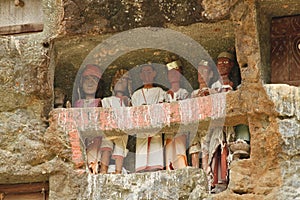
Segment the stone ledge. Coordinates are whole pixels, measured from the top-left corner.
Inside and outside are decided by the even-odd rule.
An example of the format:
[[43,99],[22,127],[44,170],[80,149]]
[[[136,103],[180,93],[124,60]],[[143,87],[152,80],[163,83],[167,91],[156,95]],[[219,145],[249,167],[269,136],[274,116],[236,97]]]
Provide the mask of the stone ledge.
[[57,133],[65,133],[69,140],[72,153],[70,159],[75,164],[75,168],[82,168],[84,165],[84,156],[81,146],[85,138],[91,138],[103,135],[110,139],[114,137],[126,134],[130,135],[134,135],[138,134],[139,137],[147,137],[156,134],[163,134],[174,135],[180,132],[192,134],[198,133],[199,137],[203,137],[206,133],[209,126],[232,126],[241,123],[245,123],[247,115],[240,104],[242,100],[239,97],[240,91],[232,91],[227,93],[220,93],[202,97],[188,99],[176,102],[120,108],[104,108],[100,107],[88,108],[74,108],[64,109],[66,108],[55,109],[50,113],[49,117],[50,126],[47,130],[58,131]]
[[125,132],[128,134],[134,134],[138,131],[140,133],[147,133],[163,131],[168,133],[168,129],[173,129],[182,126],[185,130],[192,127],[194,129],[193,125],[197,125],[198,123],[213,120],[220,120],[222,124],[225,118],[226,110],[226,93],[221,93],[203,97],[193,98],[171,103],[165,103],[150,105],[146,105],[134,107],[118,108],[103,108],[99,107],[91,108],[86,108],[54,109],[50,114],[50,126],[58,128],[64,131],[68,131],[76,129],[85,132],[88,134],[92,131],[103,132],[107,135],[113,135],[124,134],[121,132]]

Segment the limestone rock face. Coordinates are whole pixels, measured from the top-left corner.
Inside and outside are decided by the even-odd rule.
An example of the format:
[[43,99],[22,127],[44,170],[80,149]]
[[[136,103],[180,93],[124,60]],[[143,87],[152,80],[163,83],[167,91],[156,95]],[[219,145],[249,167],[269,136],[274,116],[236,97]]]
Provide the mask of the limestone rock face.
[[300,109],[299,111],[300,103],[299,105],[300,97],[300,92],[299,87],[287,86],[289,85],[283,84],[270,84],[265,86],[264,86],[270,98],[275,105],[275,108],[279,115],[279,116],[284,117],[295,118],[300,121]]
[[[42,180],[46,179],[43,174],[39,172],[38,166],[48,160],[49,156],[48,152],[44,145],[42,137],[43,137],[43,132],[45,132],[46,128],[42,121],[37,119],[33,112],[27,111],[23,109],[19,109],[14,112],[1,112],[0,116],[0,120],[2,121],[0,128],[1,138],[1,145],[0,174],[1,172],[0,181],[1,183],[10,182],[17,182],[21,179],[25,179],[29,180],[33,177],[30,176],[38,172],[36,179],[38,180],[42,179]],[[24,176],[24,178],[20,178],[20,176]]]
[[[148,26],[161,27],[168,23],[172,23],[178,25],[186,25],[205,19],[201,15],[201,5],[195,0],[190,1],[186,0],[171,1],[167,0],[157,1],[159,0],[149,1],[139,1],[127,0],[119,1],[115,0],[113,1],[109,0],[99,1],[94,0],[90,1],[66,0],[68,1],[64,1],[64,8],[65,12],[63,21],[66,23],[65,30],[68,33],[105,33],[119,31],[123,31],[137,27]],[[81,12],[81,16],[77,14]]]
[[64,25],[64,32],[68,34],[84,34],[88,33],[101,34],[123,31],[139,27],[145,27],[149,26],[158,27],[163,27],[169,24],[173,24],[177,26],[188,25],[198,22],[207,21],[205,22],[227,19],[230,17],[230,9],[235,6],[238,1],[217,0],[213,1],[185,0],[165,0],[143,1],[124,0],[120,1],[114,0],[115,1],[106,0],[102,1],[92,0],[88,1],[68,0],[63,2],[64,14],[62,22]]
[[[43,0],[43,31],[0,36],[0,185],[7,184],[40,182],[49,181],[50,193],[49,200],[66,199],[203,199],[300,199],[300,176],[300,88],[286,85],[269,85],[270,68],[269,35],[271,17],[300,15],[300,5],[299,0],[280,1],[276,0],[151,0]],[[230,161],[229,184],[227,190],[219,194],[207,195],[207,183],[201,169],[190,168],[168,172],[164,171],[140,174],[116,175],[89,175],[85,167],[80,150],[84,150],[80,140],[76,140],[74,132],[67,133],[59,127],[49,127],[48,114],[53,108],[53,88],[58,85],[69,91],[68,98],[72,98],[71,94],[75,76],[83,60],[93,48],[111,36],[126,30],[148,26],[168,28],[185,34],[201,44],[214,60],[221,51],[235,51],[242,78],[242,82],[237,91],[232,91],[226,94],[225,117],[222,121],[226,127],[241,124],[249,125],[250,135],[250,158]],[[143,49],[138,52],[130,52],[114,62],[119,66],[128,66],[151,60],[158,63],[163,63],[167,53],[156,50]],[[197,88],[196,69],[193,67],[184,69],[192,90]],[[116,68],[112,65],[107,72],[107,82]],[[199,132],[204,133],[203,126],[207,126],[208,121],[201,121]],[[97,52],[102,55],[111,52]],[[192,65],[186,61],[188,67]]]
[[202,3],[201,3],[204,9],[203,13],[202,13],[207,19],[214,20],[218,20],[223,19],[227,17],[229,17],[231,7],[238,1],[236,0],[232,1],[220,0],[212,1],[214,2],[207,0],[203,0]]
[[282,140],[282,152],[280,155],[281,165],[281,172],[283,179],[283,186],[280,190],[280,197],[285,198],[291,199],[295,199],[300,196],[300,192],[295,188],[299,188],[300,184],[298,180],[300,175],[299,167],[300,151],[300,117],[299,113],[300,91],[299,87],[295,87],[286,85],[267,85],[265,87],[269,97],[274,102],[275,108],[278,113],[280,117],[278,120],[278,125]]
[[147,173],[143,173],[124,175],[95,175],[87,174],[87,184],[83,193],[78,195],[77,199],[107,199],[111,200],[124,199],[159,199],[163,200],[172,199],[188,199],[192,200],[201,199],[208,197],[207,188],[206,189],[207,182],[205,174],[202,170],[193,168],[188,168],[172,171],[163,171]]

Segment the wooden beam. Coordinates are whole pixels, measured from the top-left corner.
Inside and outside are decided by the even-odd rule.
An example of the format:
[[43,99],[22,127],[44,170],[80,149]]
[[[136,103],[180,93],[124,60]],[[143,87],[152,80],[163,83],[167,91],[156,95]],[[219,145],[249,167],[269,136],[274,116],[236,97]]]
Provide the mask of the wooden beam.
[[15,25],[7,26],[0,27],[0,35],[6,35],[22,33],[35,32],[39,32],[43,31],[43,29],[44,25],[39,23],[30,23],[28,24]]
[[11,194],[21,194],[32,193],[36,193],[47,192],[48,194],[49,188],[49,183],[47,182],[40,182],[36,183],[31,183],[13,184],[0,184],[0,194],[3,193],[6,195]]
[[0,197],[0,200],[44,200],[48,200],[49,199],[49,195],[48,194],[36,193],[32,193],[28,194],[13,194],[3,195],[2,199],[1,199],[1,195]]

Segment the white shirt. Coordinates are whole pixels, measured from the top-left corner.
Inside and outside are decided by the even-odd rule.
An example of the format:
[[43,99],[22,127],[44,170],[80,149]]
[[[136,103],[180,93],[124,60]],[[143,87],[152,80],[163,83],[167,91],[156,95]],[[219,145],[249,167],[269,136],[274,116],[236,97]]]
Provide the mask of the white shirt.
[[142,88],[134,92],[131,99],[132,101],[132,105],[134,106],[145,105],[149,105],[159,103],[163,103],[166,98],[166,93],[162,88],[158,87],[153,87],[151,88]]
[[187,90],[182,88],[179,88],[179,90],[175,92],[174,93],[173,97],[172,98],[171,94],[167,94],[167,100],[168,102],[172,102],[180,100],[187,99],[189,95],[189,94]]
[[215,82],[211,85],[211,89],[223,88],[222,87],[224,86],[222,84],[219,80]]
[[124,107],[126,106],[122,99],[118,97],[114,96],[110,96],[110,97],[103,98],[101,102],[102,103],[102,107],[106,107],[104,108],[110,107],[114,108],[119,107]]
[[[219,80],[215,82],[211,85],[210,89],[213,89],[217,91],[218,92],[222,92],[222,89],[231,90],[232,90],[232,87],[229,85],[222,85],[222,84]],[[196,89],[198,90],[194,90],[191,94],[191,96],[192,98],[197,97],[200,89]],[[201,90],[205,89],[209,89],[207,88],[202,88]]]

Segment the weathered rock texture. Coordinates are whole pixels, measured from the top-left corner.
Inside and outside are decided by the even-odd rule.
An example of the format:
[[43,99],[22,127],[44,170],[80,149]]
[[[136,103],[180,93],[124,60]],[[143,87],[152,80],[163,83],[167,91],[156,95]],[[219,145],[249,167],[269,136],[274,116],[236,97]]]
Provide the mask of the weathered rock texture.
[[282,186],[280,189],[281,192],[279,198],[297,199],[300,195],[299,186],[299,155],[300,149],[299,145],[300,139],[300,125],[299,123],[300,115],[299,111],[300,93],[299,87],[293,87],[286,85],[279,85],[267,85],[265,86],[267,93],[270,98],[274,102],[275,108],[278,113],[277,124],[282,139],[281,144],[282,152],[279,153],[279,160],[283,182]]
[[[109,195],[121,195],[120,199],[131,194],[134,199],[170,199],[168,195],[178,195],[178,199],[200,199],[205,197],[201,170],[188,169],[171,173],[163,172],[152,174],[134,174],[118,176],[89,176],[83,165],[77,165],[72,158],[72,138],[63,131],[49,126],[47,118],[53,104],[53,86],[59,86],[71,92],[76,74],[83,60],[94,47],[111,36],[122,31],[145,26],[151,26],[169,28],[187,35],[202,45],[214,60],[220,51],[235,49],[243,83],[237,91],[229,92],[226,97],[226,112],[225,125],[249,124],[251,136],[251,153],[249,159],[232,161],[230,165],[230,181],[227,191],[214,195],[210,195],[206,198],[221,199],[300,199],[299,144],[300,130],[299,101],[299,88],[283,85],[268,85],[270,78],[269,28],[271,17],[300,14],[300,2],[296,0],[283,1],[271,0],[238,0],[234,1],[214,0],[210,1],[166,0],[143,1],[123,0],[106,0],[102,1],[86,0],[43,0],[44,32],[4,36],[0,36],[0,163],[0,184],[24,183],[46,181],[50,182],[50,199],[88,199],[95,195],[105,198]],[[165,56],[155,57],[157,53],[142,51],[122,56],[114,64],[132,67],[154,57],[156,62],[163,62]],[[197,85],[194,71],[186,69],[186,73],[194,89]],[[101,185],[102,181],[109,185],[103,185],[101,194],[90,192],[93,186]],[[172,189],[166,179],[175,179],[177,186]],[[144,179],[150,176],[157,176],[153,182]],[[167,193],[160,193],[158,189],[166,188]],[[113,66],[107,73],[113,74]],[[118,179],[116,185],[111,181]],[[127,180],[129,185],[122,186]],[[116,190],[108,190],[114,186]],[[137,187],[137,182],[141,187]],[[146,192],[142,194],[144,188]]]
[[[65,199],[65,194],[61,189],[66,189],[69,196],[73,199],[107,199],[111,200],[122,199],[174,199],[202,199],[207,197],[206,179],[203,170],[189,168],[171,172],[165,171],[141,174],[142,173],[123,175],[92,175],[88,174],[71,176],[69,175],[61,176],[55,175],[50,178],[50,183],[54,185],[50,195],[51,199]],[[74,179],[75,176],[78,183],[69,184],[69,179]],[[81,188],[81,192],[77,190]],[[62,184],[68,184],[66,186]]]

